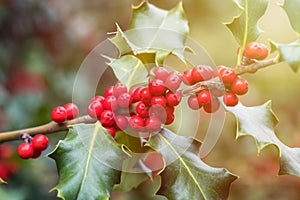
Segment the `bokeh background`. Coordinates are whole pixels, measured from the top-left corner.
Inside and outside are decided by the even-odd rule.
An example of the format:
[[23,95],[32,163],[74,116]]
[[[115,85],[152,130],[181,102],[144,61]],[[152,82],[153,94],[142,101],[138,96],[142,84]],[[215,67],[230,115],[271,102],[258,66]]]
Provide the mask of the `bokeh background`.
[[[115,31],[115,21],[126,31],[131,13],[131,4],[138,5],[140,0],[92,0],[88,1],[80,0],[67,1],[63,0],[40,1],[34,0],[1,0],[0,5],[0,131],[11,130],[43,124],[49,121],[52,107],[72,101],[72,88],[77,70],[84,59],[95,46],[108,37],[107,32]],[[213,151],[203,160],[214,167],[224,167],[240,177],[232,186],[229,199],[300,199],[300,179],[292,176],[277,176],[278,168],[278,151],[276,147],[270,145],[258,155],[256,149],[254,140],[250,137],[245,137],[235,140],[236,125],[234,117],[229,113],[221,136]],[[273,109],[280,121],[276,129],[278,137],[287,145],[300,147],[300,111],[299,107],[300,97],[300,81],[299,74],[294,73],[287,64],[280,63],[251,75],[243,76],[250,82],[250,91],[240,100],[247,106],[262,104],[271,99],[273,103]],[[205,48],[216,64],[234,67],[236,60],[236,51],[238,46],[231,34],[222,23],[230,21],[239,11],[231,0],[182,0],[190,26],[190,36]],[[9,184],[0,186],[0,199],[20,200],[25,199],[56,199],[56,192],[48,192],[57,182],[57,173],[54,161],[44,156],[36,160],[24,161],[20,159],[14,154],[4,161],[4,155],[0,160],[0,171],[8,159],[11,164],[13,171],[8,178]],[[281,43],[287,43],[295,40],[297,36],[293,31],[283,10],[277,4],[282,1],[270,0],[269,6],[265,15],[259,22],[260,27],[265,32],[260,36],[259,41],[267,43],[269,38]],[[166,9],[172,8],[178,1],[172,0],[149,0],[157,6]],[[64,137],[66,133],[50,135],[51,145],[45,154],[52,150],[59,139]],[[112,73],[108,72],[100,84],[100,91],[110,84]],[[196,137],[203,139],[207,122],[202,122]],[[15,151],[18,142],[13,142],[11,152]]]

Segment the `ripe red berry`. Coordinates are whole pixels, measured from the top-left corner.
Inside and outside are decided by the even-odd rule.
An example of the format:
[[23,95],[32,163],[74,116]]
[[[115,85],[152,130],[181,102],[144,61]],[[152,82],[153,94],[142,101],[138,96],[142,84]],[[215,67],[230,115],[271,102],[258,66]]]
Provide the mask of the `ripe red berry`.
[[182,78],[180,73],[175,71],[171,72],[170,71],[169,75],[165,81],[165,86],[170,90],[175,92],[180,86],[181,82],[182,82]]
[[200,109],[201,107],[199,104],[197,96],[193,95],[189,97],[188,100],[188,105],[191,109],[196,110]]
[[202,90],[198,95],[198,97],[197,95],[199,105],[202,106],[206,105],[211,103],[212,99],[212,97],[209,91],[205,90]]
[[168,114],[173,114],[175,110],[175,108],[171,106],[167,106],[165,109],[167,114],[170,115]]
[[157,105],[158,104],[164,107],[166,107],[167,103],[167,101],[165,97],[163,96],[156,96],[152,97],[151,101],[151,105]]
[[149,116],[149,107],[143,102],[139,102],[136,107],[136,112],[140,117],[145,118]]
[[67,118],[68,120],[76,118],[78,116],[79,110],[77,106],[73,103],[68,103],[64,105],[65,110],[66,108],[67,114]]
[[128,93],[122,93],[122,94],[118,96],[117,103],[119,107],[124,108],[129,108],[129,107],[132,102],[132,98],[130,94]]
[[149,110],[149,115],[152,116],[156,117],[163,123],[165,122],[167,117],[167,114],[168,110],[167,112],[168,107],[166,108],[158,104],[154,105],[152,105]]
[[187,85],[193,85],[194,83],[193,77],[192,74],[192,69],[188,69],[190,70],[185,70],[183,74],[183,82]]
[[32,139],[32,145],[35,150],[40,150],[40,151],[44,150],[48,147],[49,143],[48,137],[42,134],[39,134],[35,135]]
[[115,127],[119,130],[124,130],[126,129],[128,125],[128,121],[126,117],[122,115],[119,115],[115,117]]
[[171,124],[171,122],[172,124],[175,118],[174,114],[170,114],[169,116],[168,114],[166,120],[164,124],[167,125]]
[[132,103],[135,103],[141,100],[140,95],[141,90],[146,87],[140,86],[136,86],[138,87],[134,87],[130,89],[129,94],[131,95],[132,99]]
[[153,72],[155,76],[155,78],[160,80],[165,81],[169,74],[169,72],[163,67],[156,67]]
[[140,92],[140,97],[141,101],[142,101],[146,104],[150,104],[152,96],[148,88],[143,88]]
[[204,111],[206,111],[208,113],[213,113],[217,111],[219,109],[220,105],[219,100],[218,102],[217,98],[213,98],[210,104],[207,104],[203,106]]
[[103,102],[105,98],[102,96],[96,96],[92,98],[91,101],[91,102],[94,101],[99,101],[101,104]]
[[248,82],[247,80],[240,77],[237,77],[233,82],[231,86],[231,91],[236,94],[238,95],[242,95],[247,93],[248,91]]
[[179,92],[178,91],[174,93],[170,91],[166,94],[166,98],[168,106],[177,106],[180,102],[182,98],[182,94]]
[[219,72],[219,76],[221,79],[223,83],[231,84],[237,76],[236,75],[233,69],[231,68],[230,68],[224,67],[226,68],[222,68]]
[[113,127],[105,127],[107,131],[111,134],[112,137],[115,137],[116,129]]
[[143,118],[137,115],[133,115],[133,117],[132,115],[129,121],[129,124],[132,129],[138,131],[142,131],[140,132],[144,131],[144,129],[145,123]]
[[113,126],[115,122],[114,119],[114,113],[110,110],[104,110],[101,115],[100,117],[100,121],[101,123],[104,127],[108,127]]
[[106,89],[104,93],[104,97],[113,96],[114,86],[110,86],[107,88]]
[[103,103],[101,103],[98,101],[92,101],[89,105],[87,111],[90,117],[95,118],[100,118],[101,115],[104,110],[104,108],[102,104]]
[[213,70],[210,66],[202,65],[197,65],[199,66],[195,66],[192,70],[192,74],[193,80],[195,83],[200,82],[206,80],[208,80],[212,78],[214,74]]
[[145,122],[146,126],[146,129],[149,131],[159,131],[161,128],[161,122],[157,117],[151,116],[147,118]]
[[21,143],[18,147],[18,154],[21,158],[26,159],[28,159],[32,157],[34,153],[34,149],[32,145],[29,143]]
[[261,60],[265,59],[268,55],[269,54],[269,50],[267,46],[265,44],[256,42],[251,42],[246,45],[243,55],[250,59],[254,59]]
[[234,106],[238,104],[238,98],[233,92],[230,92],[226,93],[223,97],[223,102],[224,102],[226,106]]
[[113,91],[113,95],[117,97],[122,94],[124,93],[128,93],[126,92],[128,91],[126,85],[121,83],[116,83],[118,84],[115,84]]
[[109,110],[116,110],[118,106],[118,104],[117,100],[115,96],[109,96],[105,97],[105,98],[103,102],[103,105],[104,109]]
[[165,86],[163,81],[159,79],[155,79],[151,81],[150,81],[148,85],[149,90],[152,96],[156,96],[163,95],[167,89]]
[[66,121],[67,117],[67,111],[64,107],[60,106],[58,106],[54,108],[53,109],[51,113],[52,120],[58,123],[64,123],[62,122]]
[[33,156],[32,154],[31,158],[35,158],[34,159],[39,157],[42,153],[42,150],[34,149]]

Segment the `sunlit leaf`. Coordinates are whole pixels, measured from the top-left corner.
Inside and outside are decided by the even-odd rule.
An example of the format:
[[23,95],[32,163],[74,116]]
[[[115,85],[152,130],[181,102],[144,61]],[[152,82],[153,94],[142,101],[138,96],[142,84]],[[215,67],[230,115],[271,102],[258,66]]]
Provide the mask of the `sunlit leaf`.
[[113,185],[117,183],[119,179],[119,171],[113,167],[121,163],[127,156],[123,151],[120,145],[115,142],[111,136],[98,122],[94,124],[79,124],[71,127],[65,139],[60,141],[56,149],[50,155],[56,162],[60,178],[57,186],[52,189],[58,191],[58,197],[64,199],[109,199],[113,186]]
[[0,178],[0,184],[7,183],[2,179]]
[[294,72],[297,72],[300,66],[300,41],[298,38],[297,40],[291,43],[287,44],[280,44],[273,41],[271,43],[271,51],[278,50],[280,55],[279,60],[281,62],[286,62],[291,67]]
[[298,176],[300,176],[300,148],[291,148],[282,143],[277,137],[274,131],[274,129],[278,121],[271,108],[271,102],[268,102],[259,106],[247,107],[241,104],[234,107],[226,107],[227,110],[231,112],[236,116],[238,123],[237,138],[247,135],[252,136],[255,140],[257,147],[259,153],[264,147],[273,144],[279,149],[280,165],[280,169],[279,174],[288,174]]
[[139,84],[146,83],[147,81],[148,72],[146,68],[141,61],[141,60],[134,56],[130,55],[126,55],[116,59],[110,59],[110,61],[108,64],[113,70],[115,75],[121,83],[123,83],[129,87],[129,88],[134,85]]
[[299,13],[300,5],[300,1],[298,0],[285,0],[283,6],[282,6],[285,10],[289,18],[291,24],[294,29],[298,34],[299,36],[300,32],[300,20],[299,22],[300,16],[300,11]]
[[165,196],[169,199],[175,200],[188,199],[226,199],[228,196],[230,185],[237,177],[228,172],[226,169],[212,167],[204,163],[199,157],[199,151],[200,143],[192,138],[184,136],[179,136],[166,129],[162,129],[162,132],[152,137],[148,144],[152,148],[161,153],[167,164],[165,169],[162,173],[163,184],[159,193]]
[[226,25],[230,30],[234,36],[239,45],[243,48],[244,48],[246,44],[252,41],[255,41],[261,32],[262,32],[257,25],[258,20],[260,19],[265,12],[268,4],[268,0],[234,0],[234,1],[239,8],[240,9],[240,13],[238,16],[234,17],[233,21],[229,23],[226,23]]

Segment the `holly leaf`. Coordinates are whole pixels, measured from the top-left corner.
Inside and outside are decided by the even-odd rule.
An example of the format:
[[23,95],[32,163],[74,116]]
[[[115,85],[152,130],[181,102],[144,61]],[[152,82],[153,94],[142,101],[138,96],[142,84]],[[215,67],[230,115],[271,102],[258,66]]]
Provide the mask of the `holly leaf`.
[[286,12],[289,18],[291,24],[293,28],[297,33],[299,36],[300,32],[300,24],[299,20],[300,16],[299,10],[300,6],[300,1],[298,0],[285,0],[283,5],[282,6],[283,8]]
[[259,152],[264,148],[269,145],[275,145],[279,150],[280,163],[280,167],[279,174],[288,174],[298,176],[300,176],[300,148],[291,148],[282,143],[276,136],[274,129],[278,122],[277,118],[274,114],[271,108],[271,101],[259,106],[247,107],[239,103],[236,107],[225,107],[228,111],[233,113],[236,117],[238,125],[237,132],[237,138],[248,135],[254,137],[258,151]]
[[297,72],[300,66],[300,41],[298,38],[297,40],[291,43],[287,44],[282,44],[271,41],[271,50],[273,51],[278,50],[280,56],[279,59],[280,62],[286,62],[291,67],[294,72]]
[[138,6],[132,8],[132,15],[127,32],[124,32],[117,26],[116,36],[110,39],[119,50],[120,56],[132,52],[133,55],[146,53],[153,54],[155,53],[155,64],[162,64],[164,59],[170,54],[174,54],[184,61],[183,53],[185,48],[184,44],[189,31],[188,23],[183,9],[181,0],[173,9],[168,11],[158,8],[147,1],[145,1]]
[[234,0],[234,2],[238,7],[240,10],[240,14],[237,16],[233,18],[232,22],[224,24],[230,29],[236,40],[243,50],[245,46],[245,45],[250,42],[256,40],[261,32],[262,32],[257,25],[258,20],[262,17],[266,10],[268,4],[268,0]]
[[163,185],[159,193],[165,196],[169,199],[175,200],[188,199],[226,199],[228,196],[230,184],[237,178],[225,169],[221,168],[216,168],[206,165],[199,157],[199,152],[200,142],[197,141],[190,137],[176,135],[167,129],[163,129],[160,133],[152,137],[147,144],[155,150],[161,153],[167,164],[165,169],[162,173]]
[[7,183],[2,179],[0,178],[0,184]]
[[55,160],[60,178],[59,179],[59,184],[51,190],[58,190],[58,197],[65,199],[109,199],[113,186],[113,185],[117,183],[119,179],[119,175],[118,167],[127,156],[123,151],[121,145],[115,142],[109,133],[98,123],[93,124],[80,124],[71,126],[65,139],[60,141],[57,147],[49,156]]
[[141,60],[134,56],[130,55],[126,55],[116,59],[106,57],[111,61],[107,64],[113,69],[115,75],[121,83],[123,83],[129,88],[130,88],[134,85],[146,83],[147,82],[148,72],[146,68],[141,61]]

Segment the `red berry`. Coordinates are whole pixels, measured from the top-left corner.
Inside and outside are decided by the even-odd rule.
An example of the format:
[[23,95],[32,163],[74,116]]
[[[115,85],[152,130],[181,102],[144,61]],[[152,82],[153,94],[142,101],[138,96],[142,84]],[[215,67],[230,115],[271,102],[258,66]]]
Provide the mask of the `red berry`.
[[230,92],[226,93],[223,97],[223,102],[224,102],[226,106],[234,106],[238,104],[238,99],[237,94],[236,96],[233,92]]
[[67,114],[67,119],[70,119],[68,120],[76,118],[78,116],[79,110],[77,106],[73,103],[68,103],[64,105],[65,110],[66,108]]
[[177,106],[180,102],[182,98],[182,94],[179,92],[178,91],[174,93],[170,91],[166,94],[166,98],[168,106]]
[[0,147],[0,158],[4,160],[9,158],[13,155],[14,151],[13,146],[11,144],[5,143],[7,144],[1,144]]
[[121,115],[117,116],[115,118],[115,127],[120,130],[124,130],[126,129],[128,125],[128,121],[126,117]]
[[202,90],[198,95],[198,97],[197,95],[199,105],[202,106],[206,105],[211,103],[212,99],[212,97],[209,91],[205,90]]
[[248,91],[248,84],[247,80],[240,77],[237,77],[233,82],[231,86],[231,91],[236,94],[238,95],[242,95],[247,93]]
[[106,89],[104,93],[104,97],[113,96],[114,92],[113,93],[114,89],[114,86],[110,86],[107,88]]
[[132,103],[135,103],[141,100],[140,94],[141,90],[145,88],[146,87],[140,86],[136,86],[138,87],[131,88],[129,92],[129,93],[132,97]]
[[269,50],[267,46],[265,44],[256,42],[251,42],[246,45],[243,55],[250,59],[254,59],[261,60],[265,59],[268,55],[269,54]]
[[227,67],[223,68],[223,69],[219,71],[219,75],[223,83],[228,83],[228,84],[232,83],[237,76],[236,75],[233,69],[232,68],[228,68]]
[[168,114],[166,120],[164,124],[167,125],[171,124],[171,122],[172,124],[175,118],[174,114],[170,114],[169,116]]
[[100,121],[101,123],[104,127],[108,127],[113,126],[115,122],[114,119],[114,113],[110,110],[104,110],[101,115],[100,117]]
[[155,80],[150,81],[148,87],[150,92],[152,96],[156,96],[163,95],[165,92],[167,88],[164,86],[164,82],[162,80],[158,79],[153,79]]
[[58,123],[64,123],[62,122],[66,121],[67,117],[67,111],[64,107],[60,106],[58,106],[54,108],[53,109],[51,113],[52,120]]
[[105,127],[107,131],[111,134],[112,137],[115,137],[116,129],[113,127]]
[[195,66],[192,70],[192,74],[193,80],[195,83],[200,82],[202,81],[211,79],[213,77],[214,73],[211,67],[210,66],[202,65],[197,65],[199,66]]
[[89,105],[87,111],[90,117],[95,118],[100,118],[101,115],[104,110],[104,108],[102,104],[103,103],[101,103],[98,101],[92,101]]
[[20,157],[24,159],[28,159],[33,156],[34,152],[34,150],[33,146],[29,143],[21,143],[18,147],[18,154]]
[[103,102],[103,105],[104,109],[109,110],[116,110],[118,106],[118,104],[117,100],[115,96],[109,96],[105,97],[105,98]]
[[42,134],[39,134],[35,135],[32,139],[32,145],[35,150],[44,150],[48,147],[49,143],[48,137]]
[[122,94],[118,96],[117,102],[119,107],[124,108],[129,108],[129,107],[132,102],[132,98],[130,94],[128,93],[122,93]]
[[132,129],[138,131],[142,131],[140,132],[144,131],[144,129],[145,123],[143,118],[137,115],[133,115],[133,117],[132,115],[129,121],[129,124]]
[[167,101],[165,97],[163,96],[155,96],[153,97],[152,97],[151,101],[151,105],[155,105],[158,104],[164,107],[166,107]]
[[163,67],[159,67],[155,68],[153,72],[154,72],[156,80],[157,79],[161,79],[159,80],[165,81],[169,74],[169,72]]
[[199,104],[197,96],[193,95],[189,97],[188,100],[188,105],[191,109],[196,110],[200,109],[201,107]]
[[188,69],[190,70],[185,70],[183,74],[183,82],[187,85],[193,85],[194,83],[193,77],[192,74],[192,69]]
[[147,118],[145,122],[146,126],[146,129],[149,131],[159,131],[161,128],[161,122],[157,117],[151,116]]
[[140,92],[140,96],[141,102],[142,100],[145,104],[149,104],[151,101],[152,96],[148,88],[143,88]]
[[136,112],[140,117],[145,118],[149,116],[149,107],[143,102],[139,102],[136,107]]
[[163,123],[165,122],[167,117],[167,112],[169,111],[165,110],[169,108],[168,107],[166,108],[158,104],[154,105],[152,105],[149,110],[149,115],[152,116],[156,117]]
[[92,98],[91,101],[91,102],[94,101],[99,101],[101,104],[103,102],[105,98],[102,96],[96,96]]
[[219,101],[215,98],[213,98],[210,104],[207,104],[203,106],[204,111],[206,111],[208,113],[213,113],[217,111],[219,109],[220,105]]
[[175,110],[175,108],[170,106],[167,106],[165,109],[167,114],[170,115],[168,114],[173,114]]
[[113,91],[113,95],[117,97],[122,94],[124,93],[128,93],[126,92],[128,91],[126,85],[121,83],[116,83],[118,84],[115,84]]
[[35,158],[34,159],[39,157],[42,153],[42,150],[34,149],[33,156],[32,154],[31,158]]
[[170,90],[172,91],[176,91],[179,88],[182,81],[182,78],[180,73],[175,71],[171,72],[170,72],[168,77],[167,78],[165,82],[165,86]]

